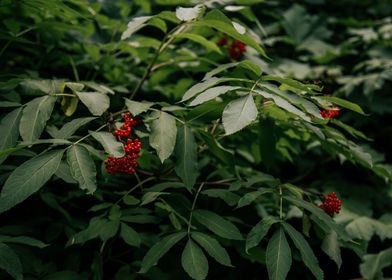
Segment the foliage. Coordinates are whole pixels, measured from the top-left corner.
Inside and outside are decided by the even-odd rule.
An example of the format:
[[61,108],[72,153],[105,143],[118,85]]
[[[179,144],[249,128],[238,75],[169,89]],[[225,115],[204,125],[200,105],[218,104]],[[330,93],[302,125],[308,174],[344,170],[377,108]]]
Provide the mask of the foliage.
[[[3,0],[1,4],[0,59],[1,124],[0,157],[1,180],[0,209],[3,221],[0,231],[0,276],[18,279],[186,279],[264,277],[272,279],[347,279],[354,278],[379,279],[391,273],[391,199],[390,130],[391,98],[388,94],[392,82],[391,43],[391,8],[387,1],[299,1],[295,3],[252,0],[224,1],[171,1]],[[339,198],[323,195],[335,191]]]

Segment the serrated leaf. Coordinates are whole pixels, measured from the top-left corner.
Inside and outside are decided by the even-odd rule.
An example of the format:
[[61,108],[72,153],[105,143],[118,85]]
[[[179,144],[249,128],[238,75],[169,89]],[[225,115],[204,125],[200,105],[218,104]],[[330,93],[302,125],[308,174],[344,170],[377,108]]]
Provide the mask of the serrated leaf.
[[260,188],[259,190],[250,192],[244,195],[238,202],[237,208],[240,208],[248,205],[255,201],[257,198],[264,194],[273,192],[269,189],[264,189]]
[[225,108],[223,112],[222,118],[223,126],[225,130],[225,134],[229,135],[239,131],[247,126],[253,122],[257,117],[258,112],[252,95],[251,93],[247,95],[234,100],[229,103]]
[[342,107],[353,111],[363,115],[367,115],[366,114],[359,105],[356,104],[351,102],[337,97],[331,96],[322,96],[318,97],[314,97],[318,99],[326,100]]
[[20,123],[19,130],[23,140],[27,142],[31,142],[39,138],[45,127],[46,123],[49,119],[51,115],[56,99],[56,97],[50,96],[41,96],[43,97],[36,98],[26,104],[26,106],[23,110],[23,114],[21,118]]
[[121,223],[121,232],[120,234],[124,241],[128,244],[132,246],[139,247],[141,242],[140,235],[132,228],[126,224],[125,223]]
[[[18,108],[5,115],[1,121],[0,126],[0,150],[5,150],[13,147],[16,145],[19,135],[19,125],[22,114],[22,108]],[[0,165],[6,158],[6,156],[2,156],[4,157],[0,157]]]
[[109,108],[110,104],[110,99],[106,94],[99,92],[75,92],[75,93],[79,98],[82,102],[94,116],[100,116]]
[[285,280],[290,269],[292,262],[291,254],[291,250],[284,233],[284,232],[281,226],[275,232],[269,241],[266,251],[266,264],[269,277],[270,280]]
[[84,118],[78,118],[64,124],[62,128],[54,133],[54,138],[59,138],[59,139],[63,138],[66,139],[70,137],[81,127],[85,125],[95,119],[97,118],[95,117],[88,117]]
[[156,150],[159,157],[162,163],[171,155],[174,149],[176,143],[177,131],[176,122],[174,117],[167,113],[163,112],[159,112],[159,117],[152,122],[151,127],[151,131],[149,139],[151,146]]
[[0,268],[4,269],[7,273],[17,280],[22,280],[23,278],[23,272],[21,263],[18,256],[17,255],[10,247],[2,243],[0,243]]
[[183,251],[181,259],[182,266],[191,278],[198,280],[206,279],[208,272],[208,261],[206,257],[200,247],[190,239],[189,239]]
[[143,258],[141,266],[139,273],[146,273],[152,266],[156,265],[160,258],[164,255],[178,242],[186,236],[186,232],[178,232],[165,237],[158,242],[153,246],[150,249]]
[[193,212],[193,217],[200,223],[213,232],[217,235],[224,238],[235,240],[242,240],[243,238],[239,230],[234,224],[215,213],[207,210],[202,210],[198,209]]
[[50,179],[60,165],[64,150],[53,150],[55,151],[46,152],[27,161],[22,164],[15,169],[8,178],[1,192],[0,199],[0,213],[5,211],[20,203],[37,191]]
[[226,266],[232,267],[231,261],[229,256],[225,248],[223,248],[217,240],[206,234],[199,232],[192,232],[192,238],[202,247],[203,247],[206,252],[218,262]]
[[139,102],[124,98],[125,100],[125,105],[126,105],[129,112],[134,116],[136,116],[144,112],[148,111],[149,108],[155,104],[151,102]]
[[90,133],[103,147],[106,153],[113,156],[113,157],[118,158],[123,157],[125,153],[124,152],[123,144],[122,143],[117,141],[116,139],[111,133],[107,132],[98,132],[90,131]]
[[252,47],[258,51],[262,56],[266,57],[265,51],[260,46],[252,37],[247,34],[240,34],[233,25],[232,21],[228,18],[219,10],[215,9],[206,14],[203,18],[193,23],[193,25],[198,26],[205,26],[213,28],[234,38],[235,39],[240,41]]
[[333,219],[320,208],[311,203],[305,201],[294,197],[290,197],[284,196],[283,198],[288,201],[301,208],[303,208],[311,212],[312,213],[322,222],[330,229],[335,231],[341,239],[347,241],[352,239],[350,237]]
[[267,234],[271,226],[276,223],[280,221],[274,217],[270,216],[268,216],[264,218],[258,223],[253,227],[247,236],[246,241],[246,250],[247,254],[248,252],[251,248],[256,247]]
[[219,47],[215,43],[208,40],[204,37],[200,35],[191,33],[179,33],[181,34],[176,34],[175,37],[177,39],[187,39],[199,44],[206,48],[207,50],[216,52],[217,53],[222,54],[222,53]]
[[339,243],[337,234],[333,231],[330,231],[324,238],[322,243],[321,248],[336,264],[339,272],[342,262],[342,261]]
[[182,180],[188,190],[192,189],[192,188],[195,183],[198,176],[197,153],[197,144],[195,140],[194,135],[191,129],[188,126],[184,125],[178,129],[177,136],[175,151],[176,159],[176,165],[175,169],[176,173]]
[[184,21],[190,21],[197,18],[201,12],[202,10],[202,5],[197,5],[197,6],[190,8],[177,7],[176,12],[176,16],[179,20]]
[[324,274],[319,265],[318,261],[306,239],[293,227],[289,224],[287,223],[283,223],[283,226],[285,230],[292,240],[297,249],[300,251],[301,256],[304,263],[310,270],[317,280],[318,279],[324,279]]
[[214,99],[220,95],[240,88],[241,87],[231,86],[216,86],[218,87],[214,87],[210,88],[196,96],[196,98],[188,105],[191,106],[195,106]]
[[91,194],[95,191],[97,187],[96,176],[96,168],[95,164],[90,155],[88,151],[85,147],[77,145],[72,145],[67,152],[67,160],[70,167],[71,174],[74,179],[78,181],[79,187],[83,190],[87,190],[88,193]]
[[145,22],[152,18],[151,16],[141,16],[143,17],[138,17],[134,18],[128,23],[127,28],[122,34],[121,36],[121,40],[123,40],[129,38],[134,33],[145,26],[146,26]]

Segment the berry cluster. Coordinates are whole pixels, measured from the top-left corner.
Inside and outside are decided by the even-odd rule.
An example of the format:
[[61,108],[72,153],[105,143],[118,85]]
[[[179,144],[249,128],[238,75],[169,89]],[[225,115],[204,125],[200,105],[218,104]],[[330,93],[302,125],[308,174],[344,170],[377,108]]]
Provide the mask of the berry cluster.
[[332,194],[324,195],[324,199],[322,204],[320,206],[321,210],[322,209],[328,214],[332,216],[335,213],[339,213],[341,209],[342,202],[337,196],[335,192],[330,193]]
[[123,115],[123,117],[125,121],[122,127],[123,128],[116,129],[113,133],[117,136],[123,137],[127,137],[130,135],[131,131],[131,127],[136,125],[139,123],[133,118],[132,118],[130,113],[128,111],[127,113]]
[[120,158],[116,158],[110,155],[105,161],[106,171],[111,174],[123,173],[127,174],[131,174],[135,172],[135,168],[138,167],[136,160],[140,155],[141,141],[137,138],[132,139],[128,138],[124,142],[121,137],[129,137],[131,133],[131,128],[139,123],[139,122],[132,118],[129,112],[125,114],[124,113],[123,117],[125,121],[121,128],[115,130],[114,133],[118,138],[118,140],[124,143],[124,147],[125,155]]
[[321,110],[320,113],[323,118],[328,119],[333,119],[339,116],[340,112],[340,109],[338,107],[334,107],[336,108],[333,108],[329,110]]
[[[244,52],[246,51],[246,44],[237,40],[233,39],[230,45],[229,44],[227,49],[229,57],[235,60],[239,60]],[[229,43],[227,37],[222,37],[217,43],[218,46],[223,46]]]

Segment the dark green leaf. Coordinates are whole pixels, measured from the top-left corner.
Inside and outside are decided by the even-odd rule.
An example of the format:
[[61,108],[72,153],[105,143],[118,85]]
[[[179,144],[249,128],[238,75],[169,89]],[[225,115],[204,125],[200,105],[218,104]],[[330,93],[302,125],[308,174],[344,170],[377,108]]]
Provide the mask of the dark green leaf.
[[324,238],[322,243],[321,248],[336,264],[338,268],[338,272],[339,271],[342,263],[341,253],[340,251],[340,247],[337,234],[333,231],[330,231]]
[[226,266],[232,266],[230,258],[226,250],[220,245],[218,241],[210,236],[200,232],[192,232],[192,238],[202,247],[203,247],[206,252],[218,262]]
[[200,247],[194,243],[190,238],[186,245],[182,254],[181,261],[183,267],[190,277],[197,280],[201,280],[206,278],[208,273],[208,261],[206,257]]
[[117,141],[115,137],[111,133],[107,132],[98,132],[90,131],[90,133],[103,147],[106,153],[116,158],[119,158],[124,156],[124,150],[123,145],[121,142]]
[[8,246],[2,243],[0,243],[0,267],[3,269],[15,279],[17,280],[21,280],[23,279],[23,275],[22,266],[20,262],[19,258],[13,250]]
[[248,253],[249,249],[250,249],[258,245],[261,241],[267,234],[271,226],[280,221],[276,218],[271,216],[266,216],[268,217],[263,218],[260,222],[253,227],[247,236],[246,241],[246,252]]
[[[5,150],[13,147],[16,145],[19,135],[19,124],[22,114],[22,108],[17,108],[11,112],[6,115],[1,121],[0,126],[0,150]],[[6,156],[2,157],[0,157],[0,165],[6,158]]]
[[290,269],[292,262],[291,254],[291,250],[287,241],[282,227],[279,227],[271,238],[267,246],[266,257],[266,262],[268,274],[270,280],[285,280]]
[[121,223],[121,232],[120,234],[124,241],[128,244],[132,246],[139,247],[141,242],[140,235],[132,228],[126,224],[125,223]]
[[82,102],[94,116],[100,116],[109,108],[110,104],[110,99],[106,94],[99,92],[75,92],[75,93],[79,98]]

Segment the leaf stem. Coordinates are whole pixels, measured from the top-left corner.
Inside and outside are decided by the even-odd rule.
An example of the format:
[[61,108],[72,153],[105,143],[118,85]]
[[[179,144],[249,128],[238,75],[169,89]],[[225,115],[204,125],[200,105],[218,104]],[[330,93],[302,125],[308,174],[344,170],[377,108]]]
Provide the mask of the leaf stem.
[[205,182],[203,182],[202,184],[201,182],[199,189],[197,191],[193,201],[190,213],[188,222],[188,226],[187,231],[189,237],[190,233],[192,225],[193,212],[195,208],[196,202],[198,198],[199,194],[200,193],[202,189],[205,184]]
[[[75,142],[72,144],[75,145],[79,143],[87,138],[91,136],[91,133],[90,133],[86,135]],[[101,130],[107,126],[107,124],[105,124],[99,127],[99,128],[94,131],[97,132]]]
[[284,219],[283,218],[283,201],[282,190],[282,186],[279,186],[279,194],[280,198],[278,199],[280,199],[279,214],[280,220]]

